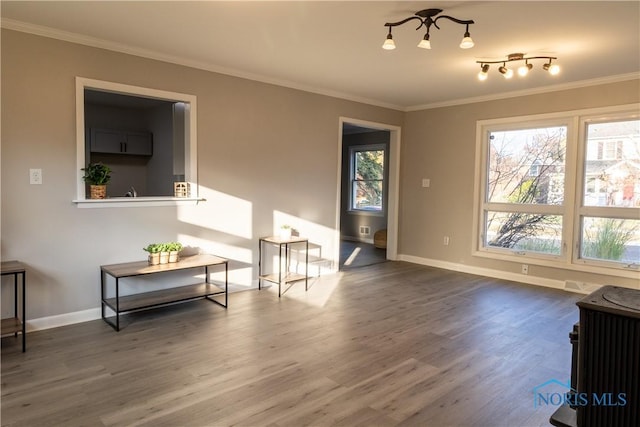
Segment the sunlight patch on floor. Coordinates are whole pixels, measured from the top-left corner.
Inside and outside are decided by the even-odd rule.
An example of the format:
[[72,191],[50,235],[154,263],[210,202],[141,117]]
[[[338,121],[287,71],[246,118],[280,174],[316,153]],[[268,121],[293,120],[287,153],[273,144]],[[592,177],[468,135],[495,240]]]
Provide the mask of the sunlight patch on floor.
[[[282,299],[290,299],[316,307],[324,307],[330,299],[340,282],[343,273],[334,273],[317,277],[313,277],[309,278],[308,287],[308,291],[305,291],[304,281],[295,282],[295,283],[282,286]],[[267,289],[274,294],[277,299],[278,288],[277,284],[271,284]]]
[[344,263],[345,266],[347,266],[351,265],[358,255],[361,250],[361,248],[360,247],[356,247],[346,260]]

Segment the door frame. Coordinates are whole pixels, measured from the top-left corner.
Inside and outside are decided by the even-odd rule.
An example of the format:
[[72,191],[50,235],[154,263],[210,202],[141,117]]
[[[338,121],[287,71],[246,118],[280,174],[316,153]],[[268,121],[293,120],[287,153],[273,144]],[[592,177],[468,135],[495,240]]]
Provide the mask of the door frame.
[[398,260],[398,226],[399,204],[399,184],[401,133],[401,127],[382,123],[368,121],[346,117],[339,117],[338,144],[338,161],[336,213],[334,244],[335,252],[334,257],[337,266],[339,265],[340,245],[340,233],[342,168],[343,132],[343,125],[347,123],[363,127],[379,130],[390,131],[389,148],[388,193],[387,198],[388,207],[387,210],[387,244],[386,257],[390,260]]

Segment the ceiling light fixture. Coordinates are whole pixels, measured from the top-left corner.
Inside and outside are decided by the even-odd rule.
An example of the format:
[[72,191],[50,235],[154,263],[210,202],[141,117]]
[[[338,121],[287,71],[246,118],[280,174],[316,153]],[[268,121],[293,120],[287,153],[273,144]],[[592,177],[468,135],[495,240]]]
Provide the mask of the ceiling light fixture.
[[393,27],[402,25],[413,20],[419,20],[420,24],[416,29],[416,31],[424,26],[427,32],[417,46],[426,49],[431,49],[430,36],[430,28],[432,24],[438,29],[440,29],[436,22],[442,18],[445,18],[456,23],[467,26],[459,48],[466,49],[473,47],[474,43],[469,32],[469,25],[474,24],[474,20],[462,20],[446,15],[435,16],[442,12],[442,9],[425,9],[417,12],[412,16],[400,21],[391,23],[383,24],[389,28],[389,32],[385,41],[382,47],[387,50],[395,49],[395,44],[393,40],[391,32]]
[[524,61],[525,63],[518,68],[518,75],[523,77],[527,75],[529,71],[533,68],[533,64],[528,61],[540,59],[549,60],[541,67],[552,75],[559,75],[560,67],[556,64],[552,64],[552,61],[557,59],[557,57],[545,56],[537,56],[527,57],[522,53],[514,53],[508,55],[506,60],[490,61],[475,61],[481,66],[481,70],[478,75],[478,79],[482,81],[487,80],[487,72],[489,68],[489,64],[503,64],[497,69],[506,79],[510,79],[514,74],[512,69],[507,68],[506,64],[509,62],[518,61]]

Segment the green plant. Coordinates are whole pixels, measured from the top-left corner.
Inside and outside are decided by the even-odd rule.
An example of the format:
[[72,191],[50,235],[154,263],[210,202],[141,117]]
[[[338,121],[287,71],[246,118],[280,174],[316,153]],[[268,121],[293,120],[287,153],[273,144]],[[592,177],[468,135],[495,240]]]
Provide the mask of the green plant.
[[284,230],[289,229],[291,229],[291,226],[287,224],[284,224],[283,226],[282,224],[280,228]]
[[110,174],[111,170],[108,166],[100,162],[96,163],[91,163],[85,168],[80,169],[85,172],[83,179],[87,184],[92,185],[104,185],[108,184],[111,178]]
[[625,220],[607,219],[602,219],[600,223],[591,229],[587,229],[585,233],[586,237],[583,252],[584,257],[609,260],[621,260],[623,256],[628,242],[633,238],[635,231],[635,227],[625,227]]
[[170,242],[166,244],[168,252],[179,252],[181,249],[182,251],[183,246],[181,243],[177,242]]
[[150,244],[145,248],[142,249],[150,253],[157,253],[161,252],[161,244],[153,243],[151,244]]

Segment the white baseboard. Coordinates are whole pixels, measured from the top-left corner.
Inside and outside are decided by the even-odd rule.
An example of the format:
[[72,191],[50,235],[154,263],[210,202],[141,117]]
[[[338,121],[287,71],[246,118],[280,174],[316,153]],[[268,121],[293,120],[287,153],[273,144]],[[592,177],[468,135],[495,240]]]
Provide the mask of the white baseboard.
[[574,292],[585,293],[577,289],[569,289],[565,287],[565,281],[555,280],[534,276],[521,274],[486,268],[472,266],[418,257],[409,255],[398,255],[398,260],[449,270],[478,275],[499,279],[558,289],[566,290]]
[[100,319],[101,317],[101,311],[100,306],[96,308],[90,309],[80,311],[45,317],[35,319],[27,320],[26,325],[27,332],[42,330],[79,323]]
[[[571,286],[573,283],[534,276],[460,264],[408,255],[398,254],[397,260],[438,268],[517,282],[558,289],[585,294],[592,292],[597,285],[589,284],[591,286]],[[101,312],[99,307],[91,309],[29,320],[27,322],[27,332],[42,330],[89,321],[101,319]],[[253,280],[251,287],[234,287],[229,283],[229,293],[257,289],[257,280]],[[334,270],[323,274],[338,272]]]

